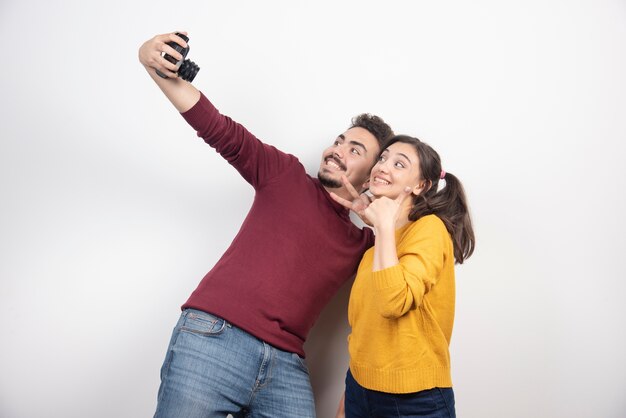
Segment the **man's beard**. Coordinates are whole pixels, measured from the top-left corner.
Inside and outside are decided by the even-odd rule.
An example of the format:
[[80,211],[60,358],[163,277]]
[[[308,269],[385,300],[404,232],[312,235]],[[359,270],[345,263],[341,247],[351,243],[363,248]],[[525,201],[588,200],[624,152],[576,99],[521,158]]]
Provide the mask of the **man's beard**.
[[334,179],[329,176],[328,176],[320,170],[318,173],[318,178],[323,186],[330,188],[339,188],[343,186],[343,183],[339,180]]
[[[318,178],[323,186],[330,188],[340,188],[344,185],[341,179],[337,180],[325,174],[321,168],[318,173]],[[331,159],[338,165],[339,169],[345,171],[346,168],[342,161],[333,154],[331,154],[324,158],[324,163]]]

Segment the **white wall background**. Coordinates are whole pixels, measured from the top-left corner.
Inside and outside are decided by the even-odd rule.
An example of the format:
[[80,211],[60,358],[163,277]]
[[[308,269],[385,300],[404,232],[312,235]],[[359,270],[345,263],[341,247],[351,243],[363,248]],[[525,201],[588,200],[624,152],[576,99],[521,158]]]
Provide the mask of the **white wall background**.
[[[161,363],[181,305],[232,240],[252,200],[252,189],[187,126],[145,74],[136,57],[139,45],[154,34],[180,29],[190,31],[191,58],[203,68],[194,82],[222,110],[268,142],[298,156],[314,175],[322,151],[357,112],[381,114],[399,132],[419,136],[440,151],[446,169],[463,179],[471,202],[478,241],[475,256],[457,270],[458,294],[457,320],[451,349],[458,417],[612,417],[626,417],[626,325],[624,250],[626,102],[626,3],[622,0],[428,1],[204,2],[128,1],[4,1],[0,2],[1,73],[0,82],[0,412],[1,418],[150,417],[154,410]],[[346,365],[346,287],[325,311],[307,345],[320,418],[332,416],[341,393]]]

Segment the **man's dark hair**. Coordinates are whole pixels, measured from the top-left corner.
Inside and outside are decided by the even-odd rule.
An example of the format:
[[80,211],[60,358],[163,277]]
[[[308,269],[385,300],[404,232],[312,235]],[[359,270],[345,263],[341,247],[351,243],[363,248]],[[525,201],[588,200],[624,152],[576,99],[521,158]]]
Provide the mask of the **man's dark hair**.
[[378,116],[367,113],[363,113],[352,118],[352,124],[349,128],[359,127],[365,129],[373,135],[378,140],[381,150],[389,139],[394,136],[394,132],[388,124],[384,122],[384,120]]

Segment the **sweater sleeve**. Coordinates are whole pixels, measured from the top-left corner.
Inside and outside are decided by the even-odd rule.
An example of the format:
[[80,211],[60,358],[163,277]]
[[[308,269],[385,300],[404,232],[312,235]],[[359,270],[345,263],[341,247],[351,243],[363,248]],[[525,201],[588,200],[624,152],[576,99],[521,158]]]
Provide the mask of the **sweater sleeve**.
[[207,144],[212,147],[241,174],[244,179],[256,189],[263,185],[266,181],[285,171],[290,164],[297,163],[297,159],[292,155],[281,152],[274,147],[263,143],[252,134],[244,127],[227,116],[221,114],[202,93],[199,100],[191,109],[181,114],[187,122]]
[[374,285],[377,291],[377,303],[379,312],[383,317],[392,319],[401,317],[414,307],[421,306],[424,296],[436,283],[444,264],[444,252],[446,245],[446,240],[450,239],[443,223],[435,216],[419,219],[406,233],[397,244],[399,263],[394,266],[381,270],[373,272]]

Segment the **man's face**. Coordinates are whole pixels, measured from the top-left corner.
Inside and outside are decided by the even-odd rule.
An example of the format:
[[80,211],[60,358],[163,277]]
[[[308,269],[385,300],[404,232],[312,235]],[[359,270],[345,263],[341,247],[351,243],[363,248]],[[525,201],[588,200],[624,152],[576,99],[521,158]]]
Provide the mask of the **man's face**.
[[380,150],[380,147],[375,136],[365,129],[358,127],[354,127],[339,135],[332,145],[323,152],[318,177],[324,186],[330,188],[341,188],[343,185],[340,176],[345,175],[353,186],[360,192],[365,188],[368,180],[370,171]]

